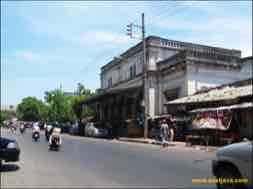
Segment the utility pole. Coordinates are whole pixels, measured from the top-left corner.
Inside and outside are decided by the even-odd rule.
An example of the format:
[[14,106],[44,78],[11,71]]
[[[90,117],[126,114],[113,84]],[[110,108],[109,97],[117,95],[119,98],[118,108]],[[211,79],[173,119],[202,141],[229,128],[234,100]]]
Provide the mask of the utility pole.
[[147,86],[148,86],[147,77],[147,69],[146,52],[146,48],[145,31],[145,24],[144,13],[142,13],[142,34],[143,52],[143,72],[144,76],[143,81],[143,91],[144,105],[144,138],[148,138],[148,109],[147,107],[149,106],[148,101],[148,94],[149,90]]
[[142,39],[141,37],[143,48],[143,91],[144,109],[144,138],[148,138],[148,117],[149,95],[149,87],[147,79],[148,68],[147,67],[146,52],[146,48],[145,31],[145,23],[144,14],[143,12],[141,16],[142,18],[142,23],[140,27],[140,25],[136,25],[132,23],[131,22],[128,26],[127,24],[127,34],[128,36],[129,34],[130,38],[134,38],[133,35],[133,26],[138,28],[141,29],[142,35]]

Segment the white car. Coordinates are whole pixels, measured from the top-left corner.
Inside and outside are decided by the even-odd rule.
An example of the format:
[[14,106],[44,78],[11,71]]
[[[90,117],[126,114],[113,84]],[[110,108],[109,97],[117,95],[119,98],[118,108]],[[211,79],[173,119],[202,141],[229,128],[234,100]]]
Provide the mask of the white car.
[[107,129],[101,128],[99,128],[95,127],[93,122],[89,122],[85,127],[85,136],[94,137],[106,137],[108,136],[108,132]]
[[251,141],[247,141],[245,142],[235,143],[224,147],[217,150],[216,154],[216,158],[212,163],[212,170],[217,179],[221,178],[225,178],[227,181],[224,182],[226,182],[230,179],[229,183],[223,184],[217,181],[217,186],[219,189],[226,188],[253,188],[252,177],[252,159],[253,161],[252,154],[253,142]]

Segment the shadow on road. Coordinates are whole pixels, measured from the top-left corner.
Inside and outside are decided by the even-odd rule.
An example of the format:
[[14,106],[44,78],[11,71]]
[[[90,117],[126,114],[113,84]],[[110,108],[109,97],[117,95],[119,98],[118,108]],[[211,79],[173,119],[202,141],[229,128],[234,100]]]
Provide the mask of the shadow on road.
[[200,163],[206,161],[211,161],[215,158],[207,158],[203,159],[197,159],[192,162],[194,163]]
[[10,172],[17,171],[21,168],[17,165],[15,164],[2,164],[2,166],[0,168],[0,172]]

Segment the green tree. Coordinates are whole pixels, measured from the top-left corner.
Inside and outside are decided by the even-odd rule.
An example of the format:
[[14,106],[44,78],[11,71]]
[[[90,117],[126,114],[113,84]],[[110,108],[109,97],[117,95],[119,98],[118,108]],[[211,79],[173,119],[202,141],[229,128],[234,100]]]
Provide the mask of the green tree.
[[54,89],[56,90],[48,91],[45,94],[45,100],[47,103],[49,107],[48,117],[50,121],[54,121],[63,122],[73,121],[75,116],[73,111],[72,106],[73,97],[67,96],[65,96],[61,89]]
[[73,101],[72,106],[73,112],[74,112],[76,116],[79,121],[80,122],[83,115],[83,108],[81,103],[85,100],[85,96],[76,96]]
[[16,112],[14,111],[5,110],[1,110],[0,119],[0,124],[2,125],[5,120],[9,120],[15,117],[16,117]]
[[38,104],[40,108],[39,109],[40,119],[45,122],[48,121],[48,116],[49,108],[44,102],[40,101],[39,100]]
[[87,105],[83,106],[82,103],[84,100],[96,94],[96,92],[94,93],[89,89],[85,88],[85,86],[83,84],[79,83],[77,85],[77,90],[76,90],[79,95],[74,98],[72,107],[75,114],[79,121],[80,122],[82,118],[83,117],[90,116],[94,116],[95,114],[95,109],[94,105]]
[[46,117],[48,109],[46,105],[40,100],[34,97],[25,97],[19,105],[18,103],[17,110],[17,114],[19,119],[26,121],[34,121],[45,120],[47,116]]
[[76,91],[79,96],[87,96],[85,97],[89,96],[92,96],[93,94],[91,90],[86,88],[85,87],[83,84],[79,83],[77,85],[77,90]]
[[74,121],[76,117],[74,113],[74,111],[72,107],[73,105],[74,97],[70,96],[65,96],[64,99],[64,109],[63,107],[64,113],[64,122]]
[[61,122],[63,115],[64,99],[64,95],[62,91],[58,89],[57,89],[45,93],[45,101],[48,103],[49,107],[48,117],[50,121],[56,121]]

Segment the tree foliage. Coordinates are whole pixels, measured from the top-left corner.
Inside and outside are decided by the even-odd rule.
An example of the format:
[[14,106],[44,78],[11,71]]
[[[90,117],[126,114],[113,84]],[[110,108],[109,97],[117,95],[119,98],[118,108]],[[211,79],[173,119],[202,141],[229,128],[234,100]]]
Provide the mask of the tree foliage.
[[73,107],[72,105],[75,114],[78,119],[81,120],[82,117],[90,116],[94,116],[95,112],[95,108],[94,105],[82,105],[82,102],[86,99],[96,94],[97,93],[94,93],[90,90],[86,88],[80,83],[78,83],[77,86],[77,92],[79,95],[75,97],[73,103]]
[[55,89],[50,91],[46,91],[44,98],[45,102],[44,102],[33,97],[24,98],[17,108],[18,117],[25,121],[36,121],[40,120],[47,121],[55,121],[63,123],[71,122],[77,119],[80,121],[82,117],[89,116],[93,116],[95,112],[95,108],[94,105],[91,105],[83,107],[82,102],[89,97],[96,94],[96,92],[94,93],[90,90],[86,88],[80,82],[77,85],[76,93],[79,95],[75,96],[69,96],[65,95],[61,89]]
[[6,120],[9,120],[15,117],[16,117],[16,112],[14,111],[5,110],[1,110],[0,119],[0,124],[4,124],[2,123]]
[[48,117],[50,121],[67,122],[72,121],[76,118],[72,109],[72,105],[73,97],[69,96],[65,96],[61,89],[54,89],[56,90],[48,91],[45,94],[45,100],[49,107]]
[[79,96],[85,96],[86,97],[94,95],[93,94],[91,90],[86,88],[85,87],[83,84],[79,83],[77,85],[77,90],[76,91]]
[[27,97],[22,100],[22,101],[17,107],[17,114],[19,119],[26,121],[33,121],[46,120],[47,116],[48,108],[42,101],[37,99],[34,97]]

